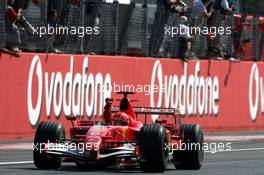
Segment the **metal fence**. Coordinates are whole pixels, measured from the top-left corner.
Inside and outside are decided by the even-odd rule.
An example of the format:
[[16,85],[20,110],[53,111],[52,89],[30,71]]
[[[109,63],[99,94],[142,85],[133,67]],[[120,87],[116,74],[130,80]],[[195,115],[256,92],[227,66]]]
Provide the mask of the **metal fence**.
[[[34,4],[33,1],[29,1],[29,3],[28,7],[23,13],[23,14],[25,17],[35,28],[44,26],[46,25],[47,7],[47,1],[39,1],[41,2],[37,5]],[[31,51],[38,51],[43,52],[45,47],[45,42],[46,42],[45,38],[40,37],[36,35],[30,35],[23,30],[20,30],[22,43],[20,47],[22,50]]]
[[[91,36],[87,46],[85,47],[87,48],[86,52],[93,52],[98,54],[102,54],[113,55],[120,53],[120,49],[119,51],[118,48],[119,36],[118,36],[120,28],[119,23],[119,4],[117,3],[111,4],[105,3],[101,5],[96,13],[97,20],[99,20],[99,24],[97,24],[99,28],[99,35],[93,35]],[[94,20],[96,18],[94,18],[90,20]]]
[[[70,3],[65,2],[64,5],[61,10],[61,13],[66,13],[66,16],[65,14],[61,14],[61,15],[65,15],[63,23],[62,20],[63,26],[69,28],[73,27],[84,26],[84,1],[82,0],[80,2],[80,6],[74,5],[68,4]],[[83,38],[78,36],[77,33],[75,34],[65,34],[63,37],[63,41],[58,47],[65,53],[83,53],[82,46],[83,48]]]
[[[47,26],[47,12],[51,9],[55,9],[59,15],[58,24],[69,28],[73,26],[80,27],[99,27],[99,35],[86,35],[83,37],[78,36],[78,34],[69,34],[61,36],[56,36],[55,47],[64,53],[82,53],[114,55],[156,56],[163,57],[177,58],[178,54],[179,44],[178,37],[168,37],[164,35],[164,30],[165,26],[175,26],[179,22],[179,18],[170,14],[160,5],[157,6],[157,1],[136,0],[127,5],[120,4],[116,1],[113,3],[106,3],[101,0],[80,0],[80,4],[72,4],[66,0],[58,0],[48,4],[47,1],[42,1],[36,6],[31,0],[28,8],[25,10],[24,15],[34,27]],[[22,49],[35,52],[46,52],[47,36],[40,37],[36,35],[30,36],[22,32]],[[254,55],[251,57],[257,59],[261,53],[261,46],[264,42],[264,34],[258,32],[258,20],[253,20],[251,30],[243,33],[243,37],[250,36]],[[206,35],[197,35],[195,41],[195,54],[201,58],[207,58],[208,41]],[[218,35],[215,40],[215,45],[221,43],[225,52],[230,55],[234,55],[234,43],[233,35]],[[217,27],[233,27],[234,23],[234,19],[233,15],[225,16],[215,13],[211,22]],[[1,48],[5,45],[5,15],[6,1],[0,4],[0,34],[1,38],[0,43]],[[207,26],[206,20],[200,17],[200,27]],[[192,0],[185,0],[186,4],[191,8]]]
[[257,43],[259,46],[259,55],[258,55],[260,59],[263,59],[264,55],[264,26],[262,26],[261,32],[259,34],[259,39],[260,37],[259,43]]
[[130,20],[128,21],[127,26],[128,26],[125,30],[125,37],[123,41],[121,41],[121,53],[126,55],[133,54],[146,56],[148,51],[148,42],[147,35],[148,31],[147,14],[148,6],[143,4],[131,4],[131,7],[129,11],[130,14],[128,15]]
[[[230,56],[234,56],[234,41],[233,34],[221,34],[215,33],[217,34],[213,42],[214,47],[221,47],[222,51],[228,55]],[[225,29],[229,28],[228,27],[232,29],[234,28],[234,16],[232,15],[224,15],[217,11],[213,13],[211,21],[211,26],[214,27],[218,28],[221,27]]]

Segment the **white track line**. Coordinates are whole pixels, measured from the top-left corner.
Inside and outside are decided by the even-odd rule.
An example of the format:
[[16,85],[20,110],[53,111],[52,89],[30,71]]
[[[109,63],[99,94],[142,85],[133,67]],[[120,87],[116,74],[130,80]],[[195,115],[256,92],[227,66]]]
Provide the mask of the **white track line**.
[[[264,148],[242,148],[240,149],[223,150],[218,150],[215,152],[214,153],[210,151],[205,151],[205,153],[209,153],[213,154],[218,153],[231,152],[235,152],[250,151],[257,151],[264,150]],[[0,162],[0,165],[12,165],[27,164],[31,164],[35,162],[32,161],[19,161],[15,162]]]
[[[206,135],[205,137],[205,141],[230,141],[228,142],[237,141],[245,142],[250,141],[264,141],[264,135],[254,135],[236,136],[214,136]],[[32,150],[33,146],[33,143],[16,143],[12,144],[0,144],[0,150]]]
[[17,143],[13,144],[0,144],[0,150],[32,150],[33,146],[33,143]]
[[15,162],[0,162],[0,165],[12,165],[25,164],[31,164],[34,162],[32,161],[19,161]]
[[239,149],[232,149],[229,151],[226,152],[234,152],[247,151],[255,151],[264,150],[264,148],[243,148]]
[[260,140],[264,140],[264,135],[247,135],[243,136],[205,136],[205,140],[208,141],[245,141]]
[[232,152],[236,152],[251,151],[259,151],[264,150],[264,148],[240,148],[242,149],[238,149],[224,150],[216,150],[215,152],[211,151],[205,151],[205,153],[213,153],[211,154],[219,153]]

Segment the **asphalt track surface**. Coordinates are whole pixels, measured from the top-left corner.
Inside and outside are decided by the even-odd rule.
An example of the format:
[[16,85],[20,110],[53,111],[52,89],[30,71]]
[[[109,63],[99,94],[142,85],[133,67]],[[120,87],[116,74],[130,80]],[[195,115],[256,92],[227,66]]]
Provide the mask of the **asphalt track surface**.
[[[231,141],[232,149],[231,151],[218,152],[213,154],[209,152],[205,153],[205,157],[203,165],[201,169],[197,171],[183,170],[179,170],[175,169],[173,165],[169,166],[166,172],[162,173],[165,175],[169,174],[174,175],[190,175],[194,174],[205,175],[264,175],[264,140],[260,140],[236,141]],[[19,144],[15,143],[11,143],[14,145],[19,145],[16,147],[6,147],[2,145],[6,142],[0,142],[0,174],[6,174],[11,175],[15,174],[24,175],[53,174],[67,174],[71,175],[78,174],[78,175],[83,174],[87,175],[92,174],[94,175],[99,174],[103,175],[106,174],[143,174],[141,170],[138,168],[127,169],[125,168],[118,169],[112,168],[104,170],[93,170],[81,169],[77,167],[74,163],[63,163],[62,168],[58,170],[38,170],[34,165],[32,161],[32,151],[28,149],[20,148]]]

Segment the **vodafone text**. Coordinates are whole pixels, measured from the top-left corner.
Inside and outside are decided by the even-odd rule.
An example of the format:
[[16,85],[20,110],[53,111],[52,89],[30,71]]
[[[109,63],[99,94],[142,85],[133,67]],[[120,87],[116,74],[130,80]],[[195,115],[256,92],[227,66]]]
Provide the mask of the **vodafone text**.
[[172,155],[174,152],[175,151],[198,151],[202,150],[206,152],[215,153],[220,152],[231,151],[232,149],[232,144],[231,142],[227,143],[219,142],[212,142],[208,143],[206,142],[201,144],[199,143],[193,143],[188,140],[188,142],[187,143],[183,143],[181,140],[180,143],[165,144],[165,148],[163,149],[168,150]]
[[[45,98],[46,116],[50,116],[52,107],[53,106],[54,113],[57,118],[59,118],[63,110],[64,115],[68,116],[72,114],[78,116],[84,116],[84,114],[91,116],[97,114],[102,114],[102,111],[104,103],[104,99],[111,96],[110,88],[103,91],[99,88],[105,87],[111,84],[111,78],[110,74],[106,74],[105,77],[100,73],[95,74],[91,73],[87,74],[88,66],[88,57],[84,57],[83,64],[82,73],[73,73],[74,58],[72,56],[70,61],[69,70],[63,79],[61,71],[48,73],[48,72],[43,73],[42,65],[39,56],[35,56],[32,61],[29,73],[28,86],[28,98],[27,102],[28,106],[28,113],[30,122],[33,127],[37,124],[40,117],[44,90],[45,90]],[[34,83],[38,83],[38,90],[37,101],[35,106],[33,106],[32,91],[32,87]],[[37,77],[37,82],[33,82],[33,77],[35,73]]]
[[249,101],[250,115],[252,120],[254,121],[257,119],[257,115],[259,110],[259,106],[261,106],[261,112],[264,113],[264,86],[263,77],[261,77],[259,73],[259,69],[256,63],[254,63],[251,69],[249,85]]
[[[81,72],[73,72],[77,69],[74,65],[74,57],[71,57],[68,71],[56,69],[56,72],[44,72],[45,68],[41,61],[40,57],[37,54],[32,60],[29,72],[28,80],[27,99],[27,103],[29,119],[31,125],[34,126],[38,123],[41,115],[51,116],[53,113],[58,120],[63,114],[67,116],[71,114],[78,116],[99,116],[103,113],[104,99],[111,96],[113,92],[112,85],[112,78],[110,72],[104,75],[100,72],[94,73],[89,72],[89,61],[88,57],[84,57]],[[200,75],[200,62],[197,62],[195,66],[194,74],[190,73],[187,76],[188,69],[188,65],[184,64],[183,74],[179,76],[175,74],[169,75],[164,75],[161,62],[158,60],[155,61],[149,83],[149,96],[145,96],[141,98],[148,98],[151,107],[170,107],[179,109],[181,114],[195,115],[197,114],[204,115],[208,114],[213,115],[217,115],[219,111],[219,82],[217,76],[211,77],[209,76],[205,77]],[[129,80],[129,77],[124,77],[128,80]],[[66,71],[65,75],[61,74]],[[33,90],[37,87],[37,91]]]
[[163,93],[163,89],[164,88],[159,88],[158,100],[155,102],[155,94],[153,93],[150,94],[150,103],[151,107],[168,107],[180,109],[179,110],[182,115],[188,114],[191,115],[200,113],[200,115],[207,114],[212,114],[217,115],[219,111],[218,100],[219,102],[219,82],[217,77],[206,77],[200,76],[200,62],[197,62],[195,68],[195,73],[187,76],[188,66],[186,62],[184,65],[184,73],[180,78],[176,75],[164,75],[161,63],[160,61],[156,61],[153,68],[151,80],[151,87],[154,87],[156,81],[160,87],[162,87],[164,84],[166,89]]

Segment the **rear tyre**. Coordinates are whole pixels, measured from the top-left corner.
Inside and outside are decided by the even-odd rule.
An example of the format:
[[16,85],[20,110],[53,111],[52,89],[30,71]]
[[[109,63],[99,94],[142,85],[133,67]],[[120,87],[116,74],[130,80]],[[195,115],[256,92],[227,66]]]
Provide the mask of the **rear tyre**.
[[169,143],[168,142],[167,133],[166,135],[166,130],[163,126],[155,124],[151,125],[146,125],[142,127],[139,133],[139,147],[141,155],[141,159],[139,163],[141,169],[145,172],[164,172],[166,169],[168,164],[169,158],[169,149],[165,149]]
[[[203,133],[199,125],[185,124],[180,125],[181,132],[183,132],[184,136],[183,142],[188,149],[183,150],[179,151],[175,151],[173,154],[173,157],[175,168],[180,169],[197,170],[201,168],[204,156],[204,150],[202,149],[204,140]],[[184,149],[183,146],[182,149]]]
[[33,158],[35,166],[40,169],[57,169],[61,167],[61,158],[57,157],[47,157],[42,151],[41,153],[41,149],[44,149],[44,144],[48,142],[53,143],[58,143],[64,139],[65,137],[65,131],[64,126],[60,123],[51,122],[47,121],[42,121],[38,126],[35,135],[34,141]]

